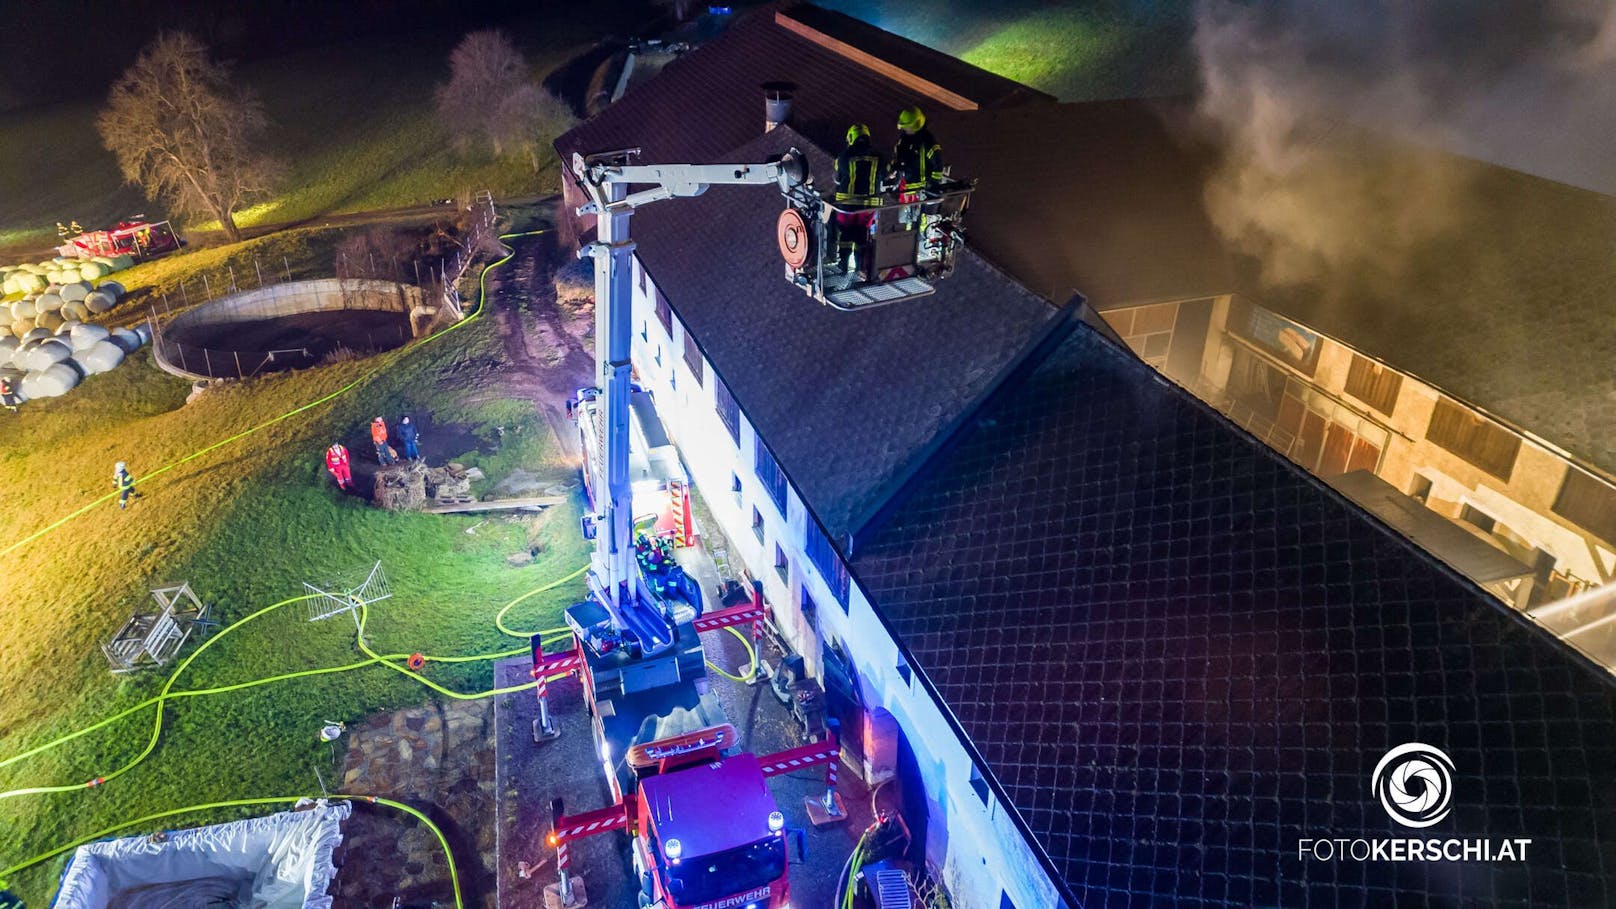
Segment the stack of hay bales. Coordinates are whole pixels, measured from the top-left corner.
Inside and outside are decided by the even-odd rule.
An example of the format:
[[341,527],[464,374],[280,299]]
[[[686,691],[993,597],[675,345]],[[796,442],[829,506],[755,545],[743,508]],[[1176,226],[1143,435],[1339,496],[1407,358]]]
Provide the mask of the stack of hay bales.
[[93,316],[112,311],[124,297],[126,291],[118,281],[104,280],[97,285],[81,279],[67,284],[48,284],[38,293],[31,293],[5,303],[0,303],[0,330],[22,339],[35,328],[42,328],[52,334],[66,322],[87,322]]
[[111,329],[90,323],[92,318],[112,310],[125,298],[124,285],[107,277],[135,264],[131,256],[76,258],[59,257],[43,262],[0,267],[0,375],[8,376],[24,400],[64,395],[86,377],[111,370],[150,339],[149,329]]

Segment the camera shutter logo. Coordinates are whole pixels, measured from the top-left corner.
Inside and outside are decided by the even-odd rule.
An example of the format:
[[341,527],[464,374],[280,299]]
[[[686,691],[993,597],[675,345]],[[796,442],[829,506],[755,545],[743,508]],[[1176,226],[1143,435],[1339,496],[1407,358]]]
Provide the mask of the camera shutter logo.
[[1410,742],[1392,749],[1379,761],[1372,774],[1372,789],[1391,818],[1406,827],[1421,828],[1432,826],[1445,818],[1451,809],[1454,763],[1442,750],[1422,743]]

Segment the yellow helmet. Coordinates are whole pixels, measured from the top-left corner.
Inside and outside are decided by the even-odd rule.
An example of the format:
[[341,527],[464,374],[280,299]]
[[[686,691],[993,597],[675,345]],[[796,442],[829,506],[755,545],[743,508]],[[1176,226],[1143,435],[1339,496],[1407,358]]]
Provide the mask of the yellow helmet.
[[911,106],[900,112],[898,120],[899,128],[906,131],[912,131],[920,129],[925,123],[925,114],[917,107]]
[[871,135],[869,127],[865,124],[861,123],[855,123],[848,128],[846,135],[846,142],[850,145],[857,141],[860,137],[867,138]]

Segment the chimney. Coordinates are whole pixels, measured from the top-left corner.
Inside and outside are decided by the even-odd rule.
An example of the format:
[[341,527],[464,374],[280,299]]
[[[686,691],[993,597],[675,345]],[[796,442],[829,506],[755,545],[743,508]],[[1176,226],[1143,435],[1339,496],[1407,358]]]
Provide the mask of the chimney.
[[765,132],[771,131],[777,127],[789,121],[796,86],[792,83],[778,82],[770,82],[763,85],[765,101]]

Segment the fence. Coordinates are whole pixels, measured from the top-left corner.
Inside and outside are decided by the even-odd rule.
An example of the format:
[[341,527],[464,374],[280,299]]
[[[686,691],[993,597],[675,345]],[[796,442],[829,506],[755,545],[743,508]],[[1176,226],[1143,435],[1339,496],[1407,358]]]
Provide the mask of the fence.
[[440,265],[439,284],[442,290],[442,304],[452,321],[458,321],[464,317],[463,302],[458,290],[458,285],[472,265],[478,250],[485,244],[495,239],[494,232],[497,215],[491,193],[485,190],[477,195],[472,203],[472,209],[479,213],[467,233],[465,241],[450,262]]
[[[331,353],[330,345],[261,349],[221,348],[180,340],[188,330],[234,322],[272,319],[319,311],[358,310],[401,312],[407,317],[395,326],[376,326],[354,333],[350,346],[374,350],[399,346],[410,340],[416,315],[456,322],[464,317],[464,304],[457,287],[475,262],[477,250],[494,238],[496,213],[491,194],[485,191],[475,196],[471,208],[475,215],[464,237],[453,241],[456,250],[438,261],[412,262],[418,286],[353,276],[293,282],[288,259],[283,255],[279,270],[253,257],[251,273],[227,264],[224,274],[202,274],[151,300],[150,309],[154,353],[160,366],[171,373],[193,379],[250,378],[263,372],[314,366]],[[346,263],[338,259],[338,272],[363,271],[364,263]],[[373,273],[378,266],[373,253],[368,263]],[[395,257],[393,271],[402,271]]]

